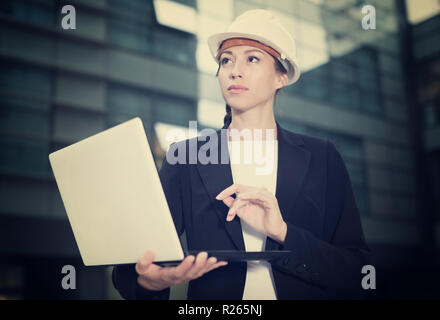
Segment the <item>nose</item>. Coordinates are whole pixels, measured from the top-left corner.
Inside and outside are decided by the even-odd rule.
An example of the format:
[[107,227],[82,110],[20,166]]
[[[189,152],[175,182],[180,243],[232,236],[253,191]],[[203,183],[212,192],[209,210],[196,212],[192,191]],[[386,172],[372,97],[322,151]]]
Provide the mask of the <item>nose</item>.
[[234,79],[240,77],[241,79],[243,75],[241,65],[238,61],[236,61],[231,69],[231,78]]

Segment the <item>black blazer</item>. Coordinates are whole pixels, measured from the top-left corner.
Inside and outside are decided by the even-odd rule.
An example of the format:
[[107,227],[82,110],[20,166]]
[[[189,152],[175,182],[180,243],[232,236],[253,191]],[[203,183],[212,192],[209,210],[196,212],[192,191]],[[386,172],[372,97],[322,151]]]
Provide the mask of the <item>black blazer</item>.
[[[266,243],[266,250],[286,249],[292,251],[291,255],[271,263],[276,290],[278,299],[321,299],[362,298],[365,292],[362,288],[362,267],[370,262],[370,251],[365,241],[360,219],[351,184],[343,159],[332,143],[328,141],[294,133],[282,128],[276,121],[278,137],[278,161],[276,195],[282,215],[288,226],[285,243],[282,245],[268,237]],[[190,164],[187,151],[186,164],[169,164],[165,158],[159,174],[168,203],[179,235],[185,230],[189,250],[245,250],[240,220],[237,216],[231,223],[226,221],[228,207],[221,201],[215,199],[216,195],[233,183],[230,164],[200,164]],[[246,275],[246,263],[231,263],[190,282],[188,288],[188,299],[242,299]],[[134,264],[114,267],[112,279],[115,287],[124,299],[169,299],[169,288],[162,291],[149,291],[138,285]],[[188,151],[190,143],[196,143],[198,151],[207,142],[217,138],[219,158],[222,147],[227,149],[226,130],[219,130],[205,136],[206,140],[194,138],[173,144],[169,151],[177,155],[176,147],[186,145]]]

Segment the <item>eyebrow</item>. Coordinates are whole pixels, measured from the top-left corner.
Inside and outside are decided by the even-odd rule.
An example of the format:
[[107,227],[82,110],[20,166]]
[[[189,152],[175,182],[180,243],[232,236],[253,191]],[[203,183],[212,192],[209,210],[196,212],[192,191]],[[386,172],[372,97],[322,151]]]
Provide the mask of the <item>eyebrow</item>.
[[[263,54],[264,54],[263,51],[262,51],[258,49],[250,49],[248,50],[247,50],[243,53],[247,53],[255,51],[260,53]],[[233,55],[234,55],[231,51],[227,50],[225,51],[223,51],[221,55],[225,54],[223,53],[227,53]]]

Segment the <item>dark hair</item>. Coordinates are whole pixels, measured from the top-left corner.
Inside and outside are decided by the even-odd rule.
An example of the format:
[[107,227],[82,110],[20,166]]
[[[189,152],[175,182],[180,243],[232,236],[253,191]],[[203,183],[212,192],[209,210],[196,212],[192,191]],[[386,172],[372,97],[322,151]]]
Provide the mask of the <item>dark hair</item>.
[[[226,105],[226,114],[224,118],[224,125],[222,129],[227,129],[232,121],[232,113],[231,108],[227,103]],[[274,58],[274,62],[275,68],[276,71],[282,73],[287,73],[286,69],[284,67],[279,60]],[[280,88],[278,89],[277,89],[275,93],[275,98],[281,89],[282,88]],[[217,77],[219,72],[221,64],[219,62],[219,66],[216,75]]]

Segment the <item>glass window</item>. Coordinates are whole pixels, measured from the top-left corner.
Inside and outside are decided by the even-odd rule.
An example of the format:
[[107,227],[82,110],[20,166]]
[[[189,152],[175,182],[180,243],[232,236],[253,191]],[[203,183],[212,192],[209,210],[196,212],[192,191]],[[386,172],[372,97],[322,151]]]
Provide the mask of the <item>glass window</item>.
[[187,127],[189,125],[188,121],[196,119],[196,103],[188,100],[176,98],[171,98],[168,96],[162,96],[154,98],[154,120],[156,121]]
[[151,30],[149,26],[132,22],[118,17],[111,17],[108,22],[108,38],[109,42],[125,48],[126,48],[142,52],[143,53],[151,53],[153,48]]
[[307,134],[308,132],[307,127],[301,124],[295,123],[294,123],[290,121],[282,119],[277,119],[281,127],[282,127],[293,132],[301,134]]
[[136,116],[147,117],[151,117],[151,97],[149,93],[143,92],[140,90],[114,84],[110,84],[108,88],[107,93],[107,102],[108,108],[110,113],[115,114],[120,114],[127,115],[132,117]]
[[152,1],[138,0],[123,1],[119,0],[108,0],[108,7],[113,15],[117,16],[121,19],[123,19],[127,22],[131,22],[129,21],[140,23],[146,25],[151,25],[154,21],[154,12],[152,4]]
[[377,92],[367,91],[361,91],[360,95],[361,97],[360,101],[360,105],[361,109],[374,114],[382,114],[383,112],[383,107],[382,100],[380,96]]
[[60,108],[56,108],[53,121],[53,141],[70,144],[86,138],[105,130],[105,120],[102,114],[93,114],[86,112],[77,112],[76,110]]
[[2,0],[0,3],[0,12],[9,16],[23,21],[27,23],[33,23],[45,26],[50,27],[54,26],[56,20],[55,17],[56,17],[53,2],[52,0],[41,1],[31,0],[24,1],[16,0]]
[[383,76],[381,79],[381,83],[382,89],[384,94],[400,98],[404,97],[405,94],[402,83],[396,79],[395,79],[388,77]]
[[3,61],[0,60],[0,67],[2,71],[0,74],[0,91],[6,93],[21,95],[25,95],[38,96],[42,98],[50,98],[51,94],[51,85],[52,75],[49,70],[41,68],[13,62]]
[[339,32],[335,32],[328,35],[328,43],[329,51],[332,56],[339,57],[344,57],[359,48],[360,44],[344,34]]
[[339,106],[353,109],[357,109],[359,102],[359,97],[358,90],[354,87],[343,83],[338,81],[332,81],[328,84],[330,93],[329,100],[332,103]]
[[48,139],[50,127],[48,114],[33,110],[20,108],[9,105],[3,105],[0,109],[0,132],[3,134],[13,134],[23,136],[27,136]]
[[391,175],[392,183],[395,187],[396,189],[405,194],[411,194],[413,193],[415,188],[414,189],[415,184],[414,177],[411,173],[395,171],[393,171]]
[[440,105],[436,105],[431,101],[427,102],[426,102],[423,108],[424,112],[424,118],[425,126],[428,127],[432,127],[440,125]]
[[303,92],[305,85],[303,81],[303,77],[305,73],[302,73],[298,81],[293,84],[286,87],[283,87],[282,91],[284,91],[292,95],[303,95],[304,92]]
[[379,74],[373,70],[369,70],[364,68],[358,70],[358,74],[359,84],[362,90],[363,89],[373,91],[377,93],[380,89],[379,80]]
[[325,78],[320,77],[316,77],[307,73],[305,73],[300,81],[302,81],[302,93],[307,96],[311,98],[321,99],[325,99],[327,97],[328,93],[328,83]]
[[107,128],[110,128],[117,125],[132,119],[135,117],[133,116],[128,114],[114,113],[109,113],[107,116]]
[[3,96],[2,97],[3,105],[8,105],[12,107],[14,107],[39,110],[43,111],[47,111],[51,108],[51,104],[50,100],[37,100],[31,97],[19,96],[15,95],[5,96],[7,95]]
[[402,70],[400,58],[401,57],[397,56],[385,53],[386,52],[381,52],[379,56],[378,56],[380,71],[382,73],[390,73],[395,76],[398,77],[402,77]]
[[355,160],[360,161],[364,159],[364,152],[363,145],[360,139],[351,137],[345,137],[341,135],[334,135],[329,138],[334,142],[343,157],[348,160],[351,159]]
[[355,69],[352,64],[345,62],[341,59],[334,59],[329,63],[331,66],[331,71],[332,77],[338,80],[348,83],[353,83],[356,79],[356,74]]
[[308,134],[322,138],[327,139],[334,143],[338,150],[344,158],[346,160],[353,160],[360,161],[364,159],[363,144],[360,138],[344,134],[334,132],[326,130],[319,128],[308,126]]
[[307,70],[307,74],[309,74],[315,77],[317,77],[328,80],[328,78],[331,73],[331,68],[330,63],[325,63],[325,64],[318,66],[315,68],[308,71]]
[[195,55],[197,43],[196,38],[183,33],[178,32],[174,32],[171,30],[166,30],[161,28],[157,28],[154,33],[154,54],[160,57],[169,59],[186,65],[195,66]]
[[373,70],[377,70],[377,59],[376,54],[374,50],[368,47],[361,47],[353,53],[357,63],[360,68],[368,69]]
[[13,137],[2,135],[0,137],[0,148],[2,151],[0,154],[0,170],[7,172],[17,173],[38,174],[46,174],[49,172],[48,159],[48,150],[47,141],[39,140],[35,140],[27,138]]

